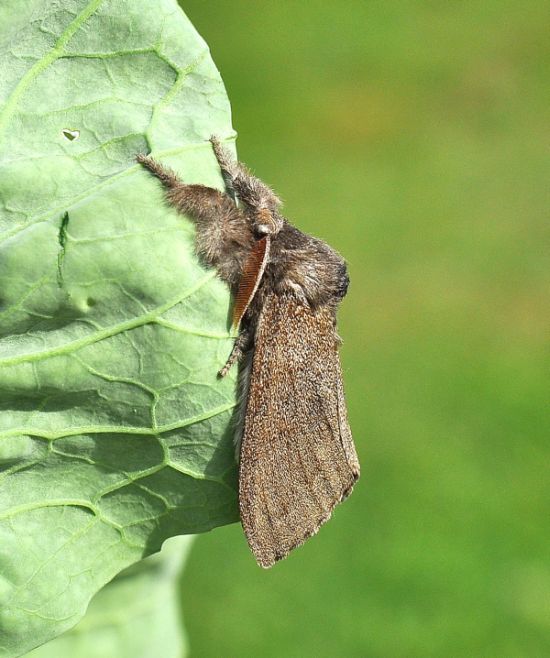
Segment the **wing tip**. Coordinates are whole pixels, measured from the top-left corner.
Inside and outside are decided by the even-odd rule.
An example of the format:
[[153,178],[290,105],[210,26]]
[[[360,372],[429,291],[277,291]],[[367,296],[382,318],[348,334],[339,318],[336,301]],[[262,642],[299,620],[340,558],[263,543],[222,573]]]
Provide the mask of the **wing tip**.
[[309,529],[298,539],[282,551],[278,551],[272,552],[268,555],[263,555],[264,551],[260,552],[256,552],[252,546],[250,546],[258,565],[265,569],[269,569],[278,562],[284,559],[295,549],[301,546],[310,538],[316,534],[319,530],[331,517],[334,506],[328,513],[319,519],[316,525]]
[[248,533],[247,529],[244,528],[248,543],[258,565],[266,570],[272,567],[278,562],[284,559],[295,549],[303,545],[308,539],[317,534],[321,527],[329,521],[335,508],[349,496],[352,492],[353,488],[359,477],[359,468],[355,471],[352,471],[352,481],[342,491],[340,498],[336,499],[333,504],[327,512],[317,519],[317,523],[309,528],[298,538],[290,545],[279,551],[270,547],[266,551],[265,547],[259,545],[255,547],[254,542],[253,535]]

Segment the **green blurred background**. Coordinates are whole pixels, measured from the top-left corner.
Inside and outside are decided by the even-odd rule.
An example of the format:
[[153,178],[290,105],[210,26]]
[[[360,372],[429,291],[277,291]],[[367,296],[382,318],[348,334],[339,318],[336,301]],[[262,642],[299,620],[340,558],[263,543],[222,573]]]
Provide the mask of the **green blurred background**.
[[545,331],[548,323],[547,274],[543,251],[548,205],[549,9],[544,0],[396,1],[301,1],[181,0],[184,9],[209,44],[232,101],[240,157],[285,198],[285,213],[299,228],[325,239],[348,259],[352,284],[340,314],[342,354],[351,423],[362,464],[362,477],[353,494],[316,538],[267,573],[256,566],[238,524],[197,538],[182,581],[183,610],[193,657],[517,658],[550,656],[550,590],[547,402],[544,389]]

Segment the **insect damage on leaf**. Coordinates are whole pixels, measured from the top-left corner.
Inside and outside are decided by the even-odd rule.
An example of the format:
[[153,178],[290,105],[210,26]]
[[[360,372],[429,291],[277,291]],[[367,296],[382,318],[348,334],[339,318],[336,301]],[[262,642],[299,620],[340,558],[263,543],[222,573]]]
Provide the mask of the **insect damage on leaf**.
[[65,138],[70,141],[74,141],[78,139],[80,136],[80,131],[78,130],[64,129],[63,128],[62,133]]

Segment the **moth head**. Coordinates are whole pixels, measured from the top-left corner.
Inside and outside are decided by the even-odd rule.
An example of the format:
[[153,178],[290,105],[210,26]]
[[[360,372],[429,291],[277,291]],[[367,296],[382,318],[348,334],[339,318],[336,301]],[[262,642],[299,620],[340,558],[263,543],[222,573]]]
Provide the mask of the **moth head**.
[[253,224],[255,232],[259,236],[274,235],[278,233],[283,226],[284,222],[283,218],[275,211],[266,207],[261,207],[254,210]]

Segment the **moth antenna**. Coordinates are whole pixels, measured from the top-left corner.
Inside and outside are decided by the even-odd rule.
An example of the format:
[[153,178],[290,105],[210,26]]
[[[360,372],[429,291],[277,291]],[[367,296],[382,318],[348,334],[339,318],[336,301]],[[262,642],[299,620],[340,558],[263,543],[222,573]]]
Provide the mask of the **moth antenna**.
[[267,236],[257,241],[251,251],[244,265],[235,301],[235,305],[233,313],[233,328],[237,328],[256,293],[262,278],[269,257],[270,247],[270,237]]

